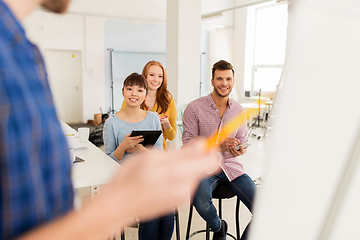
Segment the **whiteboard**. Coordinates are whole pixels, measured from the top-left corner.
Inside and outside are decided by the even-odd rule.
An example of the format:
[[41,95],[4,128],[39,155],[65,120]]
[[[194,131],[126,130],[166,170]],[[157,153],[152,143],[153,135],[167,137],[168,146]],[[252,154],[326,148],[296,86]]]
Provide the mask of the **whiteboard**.
[[122,90],[124,81],[127,76],[134,72],[141,74],[144,66],[148,62],[153,60],[160,62],[165,66],[166,57],[165,53],[159,52],[132,52],[111,50],[111,66],[113,86],[113,94],[114,108],[115,112],[120,110],[123,100]]
[[257,195],[249,240],[333,240],[344,239],[355,240],[360,239],[359,223],[360,203],[359,133],[360,111],[359,91],[360,87],[360,73],[359,69],[360,55],[360,17],[359,13],[360,1],[352,0],[303,0],[299,1],[290,1],[287,47],[284,71],[284,82],[277,109],[273,138],[270,140],[271,146],[266,154],[269,161],[267,174],[265,178],[264,188],[259,191]]

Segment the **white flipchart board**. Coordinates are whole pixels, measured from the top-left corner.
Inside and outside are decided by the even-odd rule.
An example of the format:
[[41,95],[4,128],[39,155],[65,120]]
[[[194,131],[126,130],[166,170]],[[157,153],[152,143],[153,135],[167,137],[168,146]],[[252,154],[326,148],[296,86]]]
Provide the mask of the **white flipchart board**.
[[345,239],[350,240],[360,239],[359,217],[360,213],[360,171],[359,162],[360,108],[360,0],[290,0],[287,49],[283,90],[279,98],[272,150],[268,153],[271,159],[264,187],[257,198],[250,240],[322,240],[326,239],[333,240]]

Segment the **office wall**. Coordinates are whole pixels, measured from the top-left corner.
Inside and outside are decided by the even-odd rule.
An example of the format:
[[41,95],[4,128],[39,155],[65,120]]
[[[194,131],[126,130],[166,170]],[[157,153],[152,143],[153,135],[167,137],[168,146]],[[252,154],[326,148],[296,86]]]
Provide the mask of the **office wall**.
[[200,72],[200,96],[205,96],[209,94],[212,90],[211,81],[211,65],[209,57],[210,52],[209,43],[209,31],[207,30],[202,29],[201,36],[201,56],[200,63],[201,67]]
[[83,93],[82,84],[82,59],[80,51],[72,50],[52,50],[48,49],[43,52],[47,63],[47,72],[50,85],[52,91],[57,113],[64,122],[71,123],[82,122],[83,118],[83,102],[82,97]]
[[234,39],[233,44],[234,44],[233,51],[233,57],[235,73],[236,73],[235,80],[236,80],[235,89],[237,93],[237,96],[239,100],[245,97],[244,90],[244,82],[246,77],[245,68],[246,64],[250,65],[253,62],[245,62],[246,56],[246,50],[252,47],[246,46],[252,42],[246,36],[248,25],[248,11],[245,7],[234,11],[234,20],[233,35]]
[[[108,90],[109,78],[109,56],[106,49],[109,47],[123,49],[124,45],[132,49],[137,46],[137,50],[149,50],[150,48],[156,51],[162,51],[165,46],[165,40],[161,36],[165,28],[164,22],[153,22],[154,18],[153,14],[162,9],[155,5],[146,9],[142,8],[141,2],[133,3],[138,6],[138,11],[133,11],[131,20],[127,15],[124,17],[120,16],[116,19],[109,17],[104,17],[92,15],[68,14],[59,16],[41,11],[36,11],[27,18],[24,22],[24,26],[28,36],[32,40],[39,46],[42,51],[48,50],[73,50],[80,51],[82,55],[83,110],[83,122],[93,118],[93,114],[99,113],[101,107],[104,112],[109,110],[109,98],[110,94]],[[152,34],[147,34],[147,36],[136,33],[136,41],[132,38],[123,38],[124,32],[115,26],[122,24],[117,22],[126,22],[131,25],[125,27],[125,32],[129,32],[129,26],[141,30],[140,24],[148,24],[160,35]],[[220,3],[217,1],[206,2],[203,5],[203,12],[209,12],[226,8],[232,6],[232,1],[227,1]],[[215,60],[211,62],[208,58],[201,61],[206,64],[207,68],[202,70],[202,74],[205,78],[202,90],[211,89],[208,84],[211,66]],[[96,4],[93,2],[85,8],[92,14],[96,14]],[[86,1],[78,1],[74,3],[73,12],[78,12],[82,9],[80,5]],[[231,19],[227,18],[219,20],[221,25],[231,26]],[[208,48],[207,55],[211,54],[212,49]],[[90,5],[94,5],[92,11],[88,9]],[[238,67],[236,58],[233,64]],[[210,34],[202,33],[206,38]],[[236,84],[242,84],[240,79]],[[149,40],[152,44],[149,48]],[[232,33],[228,36],[232,38]],[[237,73],[241,71],[237,69]],[[142,19],[141,21],[135,19]],[[140,42],[136,44],[134,42]]]
[[[84,123],[89,119],[93,119],[93,114],[99,112],[101,106],[104,110],[105,105],[104,70],[104,23],[105,19],[97,17],[84,16],[67,14],[65,15],[56,15],[40,11],[36,11],[25,20],[24,25],[26,31],[29,38],[40,47],[43,52],[46,50],[76,50],[81,52],[83,61],[82,62],[83,114],[82,112]],[[51,90],[56,91],[56,89]]]
[[[151,53],[163,53],[165,56],[166,34],[165,24],[140,22],[115,20],[107,20],[105,23],[104,39],[105,43],[104,45],[105,57],[105,91],[106,89],[105,99],[106,103],[105,108],[107,112],[111,107],[111,97],[110,52],[107,50],[111,48],[115,51],[120,51],[132,53],[139,53],[141,56],[141,62],[146,59],[148,61],[155,60],[159,60],[156,55]],[[118,84],[114,92],[115,97],[113,98],[118,102],[115,102],[115,111],[119,111],[122,100],[121,92],[122,84]],[[135,70],[133,66],[137,63],[129,63],[129,66],[113,66],[119,68],[123,67],[131,69],[141,74],[144,63]],[[162,65],[166,66],[166,62],[164,60]]]
[[[245,62],[245,54],[247,49],[250,48],[246,46],[251,42],[246,35],[248,22],[247,20],[248,12],[246,8],[241,8],[236,10],[224,12],[222,17],[211,19],[204,19],[202,24],[203,28],[207,32],[209,45],[207,53],[208,70],[207,76],[211,78],[211,68],[213,64],[219,60],[223,59],[231,62],[234,67],[235,73],[235,85],[230,97],[236,100],[241,101],[244,96],[244,81],[245,77],[249,77],[245,71],[246,66],[252,65],[252,62]],[[219,8],[222,9],[231,7],[234,5],[228,5],[228,2],[225,1],[223,6]],[[208,85],[209,89],[212,90],[211,84]],[[211,11],[207,8],[212,8],[206,7],[207,11]],[[216,8],[211,10],[216,12]]]
[[76,15],[72,14],[60,15],[51,14],[40,11],[36,11],[27,18],[24,24],[28,37],[39,46],[42,51],[49,49],[54,50],[77,50],[81,51],[83,60],[82,72],[83,104],[83,122],[93,118],[94,113],[99,113],[101,108],[103,112],[107,112],[110,108],[110,74],[109,55],[108,48],[126,51],[165,52],[165,28],[164,24],[149,23],[119,20],[112,20],[108,18],[89,16]]

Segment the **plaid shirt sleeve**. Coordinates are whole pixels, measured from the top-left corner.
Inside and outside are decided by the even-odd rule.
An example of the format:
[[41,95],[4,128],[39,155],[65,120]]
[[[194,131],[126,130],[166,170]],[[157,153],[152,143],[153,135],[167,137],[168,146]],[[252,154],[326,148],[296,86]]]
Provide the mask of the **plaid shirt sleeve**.
[[186,108],[183,114],[182,123],[183,121],[183,132],[182,136],[183,144],[185,144],[189,141],[195,137],[199,136],[199,127],[198,118],[194,110],[193,104],[191,102]]
[[[247,128],[247,121],[245,121],[239,128],[235,136],[235,138],[239,139],[242,144],[246,143],[248,142],[247,133],[248,133]],[[241,112],[244,112],[243,108],[240,106],[239,105],[239,110],[237,111]]]

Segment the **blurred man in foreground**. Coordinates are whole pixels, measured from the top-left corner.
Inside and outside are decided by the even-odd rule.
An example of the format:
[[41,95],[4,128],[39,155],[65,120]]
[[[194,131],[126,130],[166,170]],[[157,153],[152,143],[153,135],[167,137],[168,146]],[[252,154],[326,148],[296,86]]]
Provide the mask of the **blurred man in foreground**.
[[10,239],[104,239],[113,232],[129,224],[137,217],[145,220],[172,211],[173,207],[185,201],[189,195],[194,192],[200,179],[208,173],[217,169],[217,155],[213,152],[206,152],[200,142],[177,153],[169,152],[140,154],[131,158],[121,167],[111,183],[106,186],[101,195],[78,211],[73,211],[73,189],[71,181],[71,164],[65,137],[58,121],[42,57],[38,49],[26,37],[20,21],[39,5],[51,11],[58,13],[65,12],[70,0],[0,0],[0,172],[0,238],[5,240]]

